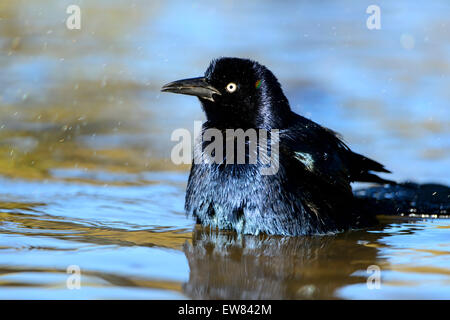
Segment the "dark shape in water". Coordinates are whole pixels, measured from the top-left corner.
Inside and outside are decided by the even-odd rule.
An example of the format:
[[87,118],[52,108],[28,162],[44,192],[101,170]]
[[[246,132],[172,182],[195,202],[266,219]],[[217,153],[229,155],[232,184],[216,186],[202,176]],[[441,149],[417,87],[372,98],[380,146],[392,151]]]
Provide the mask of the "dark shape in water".
[[[336,298],[336,290],[351,283],[366,283],[366,274],[355,275],[356,271],[366,270],[368,266],[374,264],[379,265],[384,263],[384,259],[377,257],[377,247],[356,244],[362,241],[375,244],[384,234],[380,233],[355,232],[330,236],[316,236],[292,237],[239,235],[233,232],[207,230],[207,228],[195,228],[191,244],[186,242],[184,250],[190,269],[189,279],[183,286],[183,293],[193,299],[323,299]],[[330,269],[330,261],[335,263]],[[375,230],[382,231],[381,227]]]
[[378,214],[389,215],[403,215],[413,217],[448,217],[450,214],[450,188],[439,184],[418,184],[410,182],[406,183],[383,186],[376,186],[353,191],[355,196],[360,202],[361,207],[365,207],[366,212],[376,215]]
[[[188,183],[185,206],[187,213],[196,217],[199,223],[213,228],[233,230],[243,234],[302,235],[331,233],[353,228],[366,227],[377,223],[374,212],[367,210],[366,199],[355,200],[350,183],[355,181],[396,184],[378,176],[372,172],[389,172],[381,164],[362,155],[352,152],[336,133],[291,111],[289,104],[277,79],[269,69],[254,61],[236,58],[220,58],[212,62],[203,77],[175,81],[163,86],[162,91],[192,95],[199,97],[207,118],[202,130],[213,128],[220,130],[225,137],[227,129],[250,129],[279,130],[279,169],[274,175],[262,175],[261,170],[264,165],[260,161],[255,164],[193,163]],[[383,201],[375,201],[379,210]],[[196,147],[204,151],[204,143]],[[222,154],[227,154],[225,146]]]

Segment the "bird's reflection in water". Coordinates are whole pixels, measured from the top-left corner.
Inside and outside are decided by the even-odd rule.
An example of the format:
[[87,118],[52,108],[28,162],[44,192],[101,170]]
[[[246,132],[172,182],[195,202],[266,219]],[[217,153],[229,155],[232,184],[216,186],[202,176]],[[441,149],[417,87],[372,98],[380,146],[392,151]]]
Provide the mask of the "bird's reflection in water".
[[194,299],[327,299],[339,298],[336,291],[341,287],[356,283],[366,283],[368,275],[367,266],[384,264],[383,260],[377,257],[377,241],[383,234],[354,231],[330,236],[280,237],[238,235],[232,232],[221,232],[197,227],[193,234],[192,245],[186,242],[184,249],[190,268],[189,281],[183,285],[184,294]]

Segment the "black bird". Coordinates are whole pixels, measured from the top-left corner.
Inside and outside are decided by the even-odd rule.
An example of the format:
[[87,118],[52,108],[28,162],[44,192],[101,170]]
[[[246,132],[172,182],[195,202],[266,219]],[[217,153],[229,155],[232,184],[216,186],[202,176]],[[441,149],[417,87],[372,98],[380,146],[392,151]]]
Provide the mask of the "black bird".
[[[365,214],[354,197],[350,183],[356,181],[382,183],[394,183],[378,176],[372,172],[390,173],[379,163],[352,151],[335,132],[297,114],[292,111],[277,79],[270,70],[255,61],[237,58],[220,58],[212,61],[203,77],[175,81],[163,86],[162,91],[198,96],[208,120],[203,124],[203,131],[213,128],[225,133],[227,129],[250,129],[279,130],[279,168],[275,174],[262,175],[261,169],[264,165],[259,161],[254,164],[193,163],[188,182],[185,208],[188,214],[193,215],[199,223],[213,228],[233,230],[246,234],[299,235],[331,233],[353,228],[360,228],[376,224],[375,215]],[[198,141],[197,149],[204,150],[207,143]],[[250,154],[246,150],[246,160]]]

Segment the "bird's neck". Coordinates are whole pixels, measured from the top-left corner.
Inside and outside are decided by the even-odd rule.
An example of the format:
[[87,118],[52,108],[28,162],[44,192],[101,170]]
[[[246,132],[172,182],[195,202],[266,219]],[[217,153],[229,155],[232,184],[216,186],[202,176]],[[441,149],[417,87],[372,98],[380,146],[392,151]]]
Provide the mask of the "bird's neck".
[[217,108],[217,105],[210,109],[208,105],[204,105],[204,109],[207,119],[207,126],[210,128],[215,128],[220,130],[233,129],[241,129],[245,130],[250,129],[264,129],[269,131],[273,129],[283,129],[288,127],[292,119],[292,113],[287,100],[279,99],[281,100],[265,101],[254,107],[238,106],[229,107],[225,106]]
[[[292,118],[292,112],[288,100],[284,94],[279,84],[270,86],[264,83],[261,87],[261,94],[258,102],[257,121],[261,127],[267,130],[287,128]],[[278,83],[275,78],[271,83]]]

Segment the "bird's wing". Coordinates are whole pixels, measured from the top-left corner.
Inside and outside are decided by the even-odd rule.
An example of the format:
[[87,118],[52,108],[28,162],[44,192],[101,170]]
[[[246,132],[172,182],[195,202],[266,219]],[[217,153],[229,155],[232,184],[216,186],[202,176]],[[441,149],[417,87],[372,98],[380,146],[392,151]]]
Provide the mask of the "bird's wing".
[[341,153],[347,167],[349,171],[351,181],[365,182],[384,183],[394,184],[396,182],[382,178],[372,172],[392,173],[383,166],[383,165],[375,161],[360,154],[356,153],[352,151],[341,141],[342,145],[343,144]]
[[298,160],[300,166],[309,174],[321,179],[325,183],[351,191],[350,182],[358,181],[363,182],[390,183],[395,183],[382,178],[371,172],[383,172],[390,173],[383,165],[362,155],[355,153],[343,142],[338,134],[331,130],[321,126],[314,122],[299,116],[298,124],[288,131],[287,137],[288,145],[294,158]]
[[283,142],[281,150],[284,158],[288,160],[297,176],[300,183],[305,183],[309,189],[318,186],[318,188],[327,189],[329,193],[351,193],[350,178],[350,173],[346,165],[339,152],[340,148],[337,143],[338,138],[317,124],[308,121],[307,123],[301,123],[286,130],[281,132],[282,142]]
[[302,203],[309,211],[321,219],[332,217],[333,221],[339,221],[347,219],[352,213],[351,206],[353,202],[353,196],[348,169],[339,154],[335,139],[330,139],[329,134],[314,123],[308,123],[307,126],[299,125],[292,126],[285,130],[280,131],[280,160],[283,164],[281,168],[285,170],[289,185],[294,185],[298,193],[301,197]]
[[395,182],[390,180],[383,179],[372,172],[392,173],[388,170],[383,165],[376,161],[354,152],[344,143],[341,136],[337,133],[327,128],[322,127],[334,141],[335,145],[337,146],[340,157],[348,170],[349,176],[351,182],[365,182],[384,183],[395,184]]

